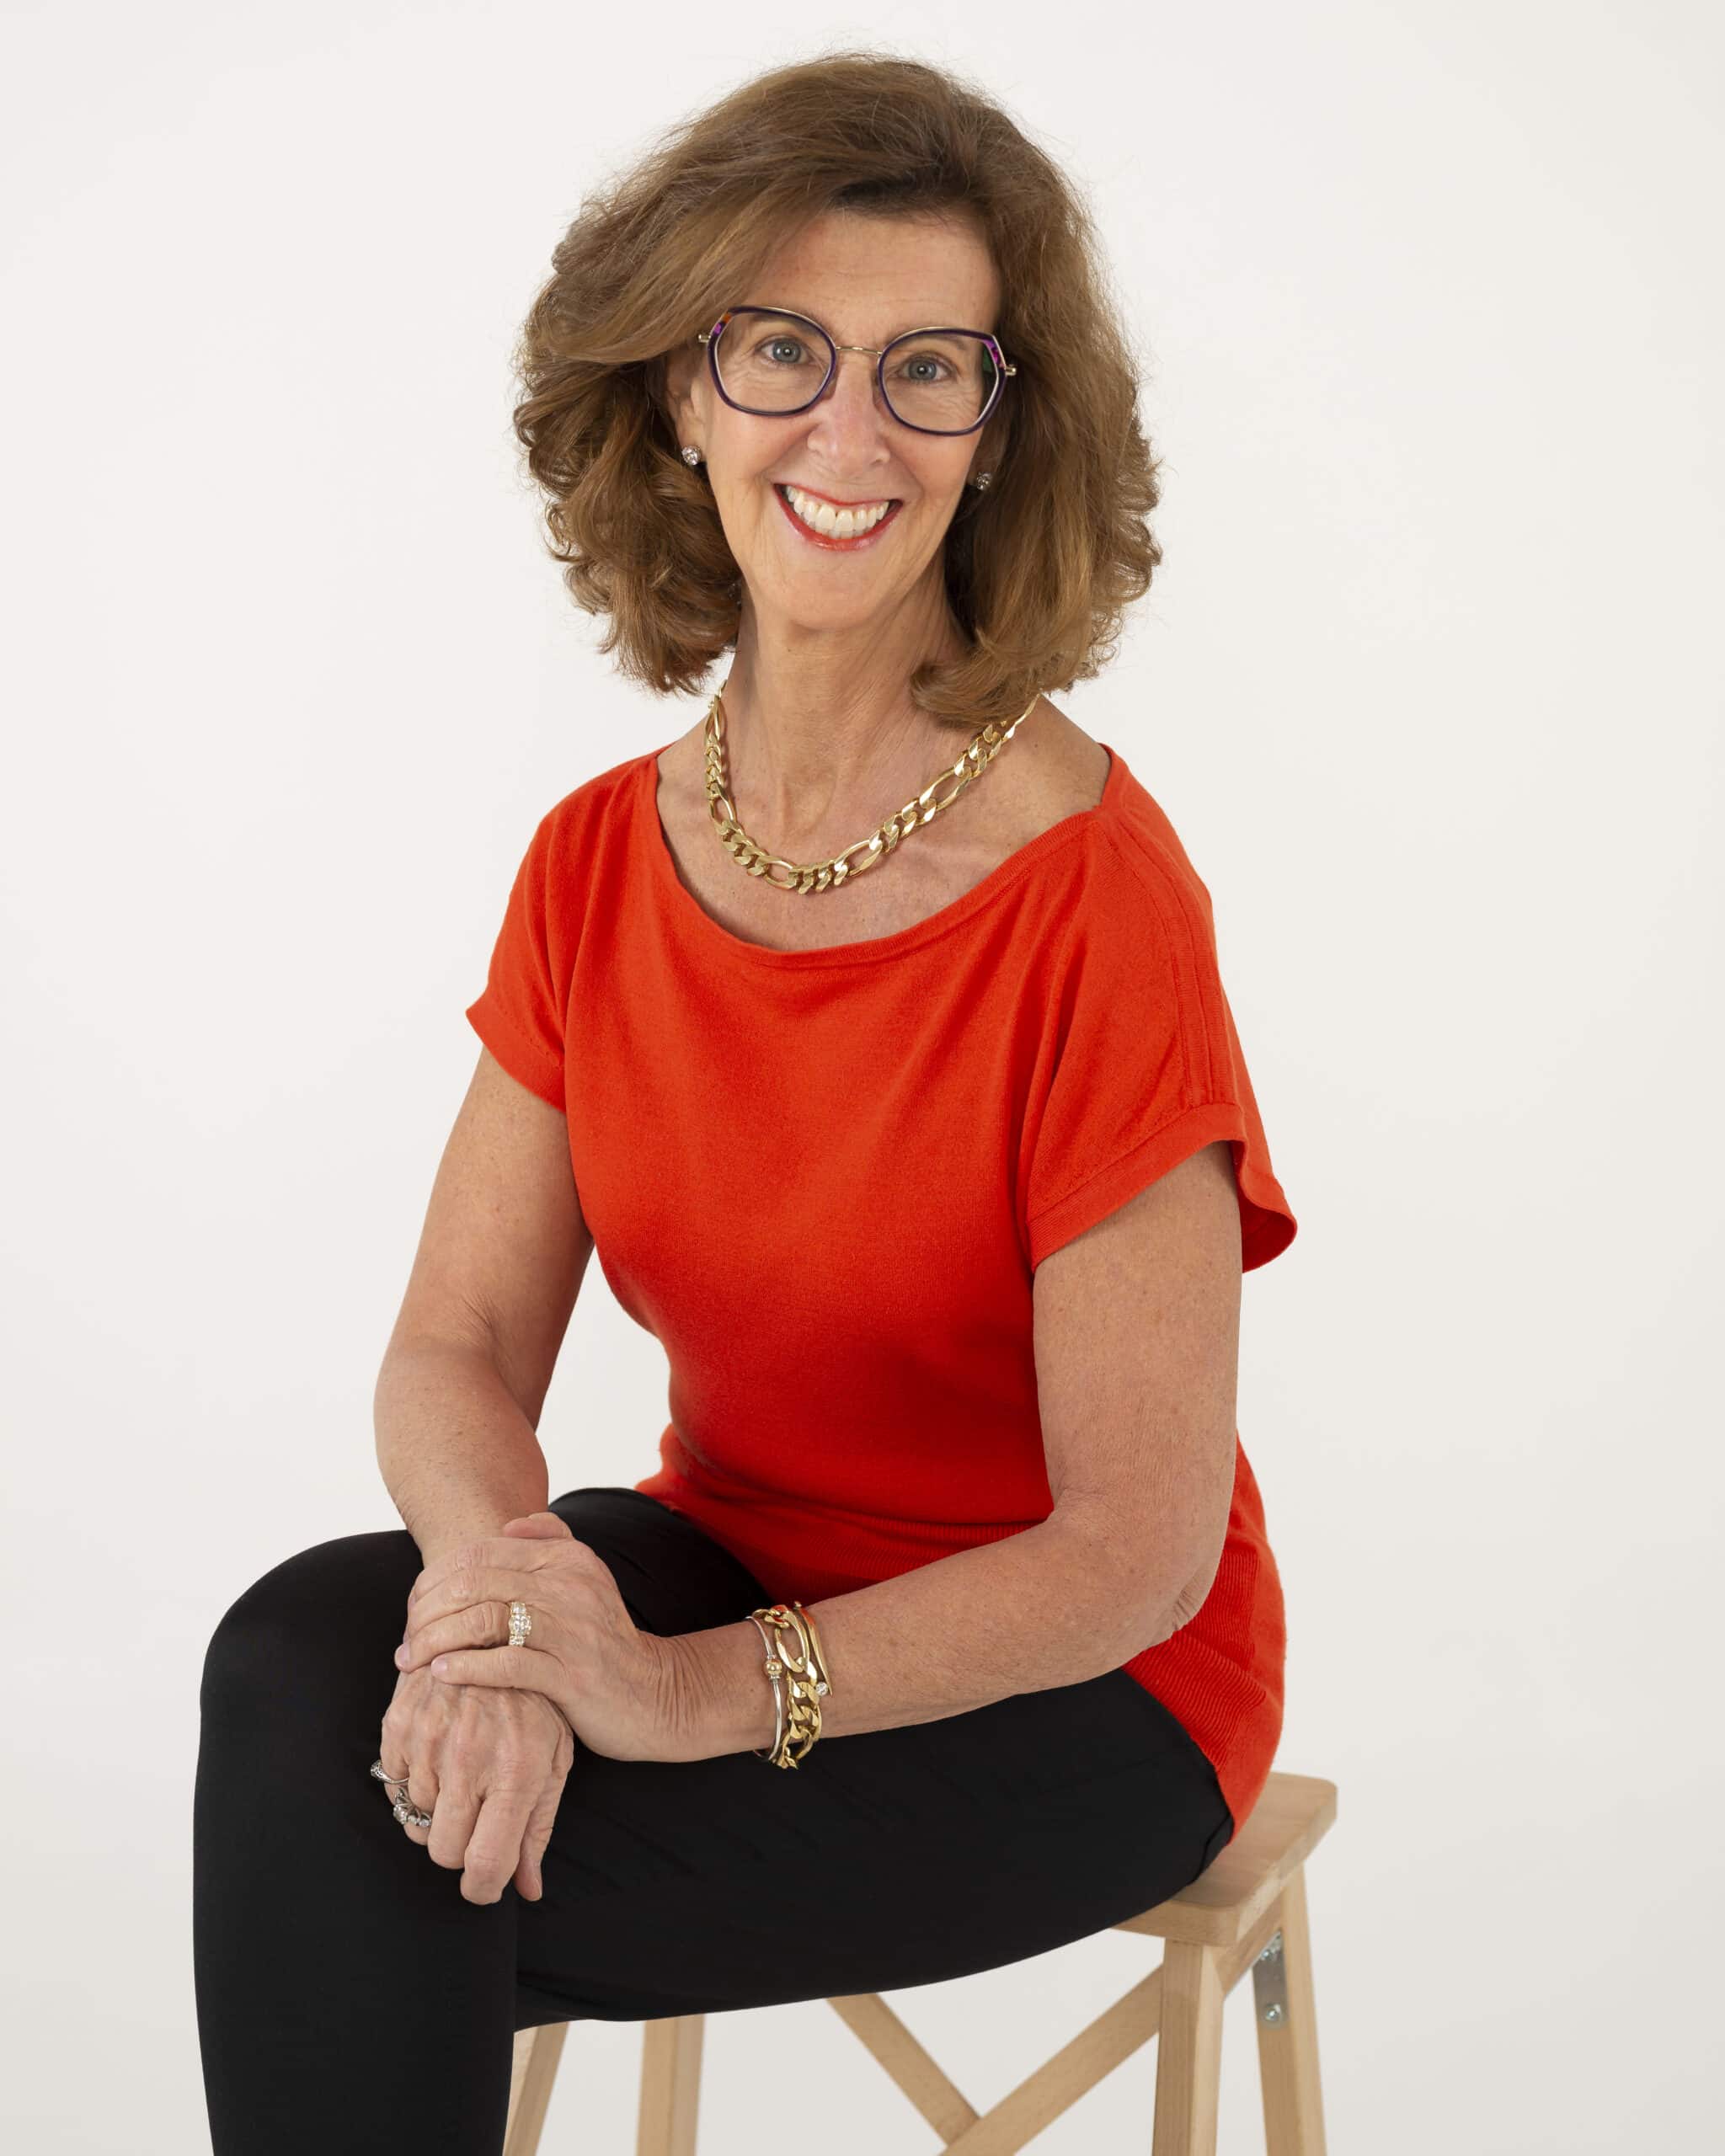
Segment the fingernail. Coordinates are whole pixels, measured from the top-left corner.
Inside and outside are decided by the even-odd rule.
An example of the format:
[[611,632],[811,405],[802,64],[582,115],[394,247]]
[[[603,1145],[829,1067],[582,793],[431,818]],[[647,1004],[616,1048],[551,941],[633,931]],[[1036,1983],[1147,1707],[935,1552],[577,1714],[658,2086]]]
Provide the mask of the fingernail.
[[398,1667],[405,1667],[409,1660],[409,1650],[404,1641],[395,1651],[394,1660]]

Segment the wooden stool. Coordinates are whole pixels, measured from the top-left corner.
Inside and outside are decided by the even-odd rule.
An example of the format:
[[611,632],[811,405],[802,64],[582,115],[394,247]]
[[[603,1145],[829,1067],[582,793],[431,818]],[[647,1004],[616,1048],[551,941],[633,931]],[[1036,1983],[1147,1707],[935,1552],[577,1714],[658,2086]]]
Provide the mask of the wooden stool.
[[[1324,2146],[1304,1862],[1336,1818],[1336,1785],[1319,1778],[1274,1772],[1247,1822],[1200,1878],[1169,1900],[1113,1928],[1162,1938],[1162,1963],[985,2114],[979,2115],[878,1993],[828,2000],[953,2152],[967,2156],[1012,2156],[1151,2038],[1159,2036],[1151,2156],[1215,2156],[1223,1999],[1248,1967],[1252,1970],[1268,2156],[1323,2156]],[[637,2156],[694,2156],[704,2015],[646,2021]],[[516,2034],[505,2156],[536,2156],[568,2024],[550,2024]]]

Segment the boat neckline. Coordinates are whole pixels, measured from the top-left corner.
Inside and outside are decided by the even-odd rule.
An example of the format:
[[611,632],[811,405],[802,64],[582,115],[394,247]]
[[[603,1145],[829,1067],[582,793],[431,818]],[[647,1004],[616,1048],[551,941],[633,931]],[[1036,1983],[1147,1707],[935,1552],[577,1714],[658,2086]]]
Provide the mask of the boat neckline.
[[[740,937],[710,915],[683,883],[658,808],[658,760],[675,739],[643,757],[638,777],[638,810],[644,817],[656,876],[666,890],[668,905],[713,946],[748,963],[786,969],[862,963],[896,957],[957,926],[996,899],[1034,866],[1069,844],[1116,807],[1127,776],[1124,760],[1110,744],[1098,741],[1109,757],[1108,772],[1098,803],[1058,820],[1016,849],[971,888],[921,920],[885,936],[803,949],[781,949]],[[817,904],[820,894],[807,894]]]

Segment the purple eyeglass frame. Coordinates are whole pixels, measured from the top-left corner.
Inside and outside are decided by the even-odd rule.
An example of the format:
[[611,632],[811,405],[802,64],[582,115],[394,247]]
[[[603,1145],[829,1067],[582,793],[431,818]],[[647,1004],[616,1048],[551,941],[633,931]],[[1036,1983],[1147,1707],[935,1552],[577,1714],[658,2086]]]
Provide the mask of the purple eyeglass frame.
[[[708,329],[697,333],[697,341],[706,347],[713,385],[721,398],[733,408],[750,416],[788,417],[810,408],[823,398],[836,371],[840,352],[860,351],[877,358],[875,374],[884,404],[898,424],[940,438],[962,438],[984,425],[998,403],[1007,378],[1017,374],[992,334],[952,325],[926,327],[903,333],[882,348],[838,344],[815,319],[794,310],[756,302],[726,309]],[[803,322],[820,332],[831,348],[833,357],[818,391],[802,406],[766,414],[739,403],[725,392],[719,376],[717,355],[718,340],[729,321],[742,312],[763,312]],[[921,427],[902,419],[893,408],[884,382],[884,355],[900,343],[921,336],[949,334],[976,337],[987,346],[996,369],[996,380],[982,411],[970,426],[961,430],[938,430]]]

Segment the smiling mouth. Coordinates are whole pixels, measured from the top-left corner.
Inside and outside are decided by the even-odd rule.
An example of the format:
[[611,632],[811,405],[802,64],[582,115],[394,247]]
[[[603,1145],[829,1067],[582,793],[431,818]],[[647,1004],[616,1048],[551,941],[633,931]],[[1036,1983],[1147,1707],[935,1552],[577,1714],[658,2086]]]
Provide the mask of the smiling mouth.
[[[791,498],[793,492],[804,493],[803,489],[793,489],[785,483],[773,483],[773,488],[791,520],[804,536],[830,547],[849,548],[869,542],[893,520],[902,503],[899,498],[888,498],[884,510],[861,530],[825,529],[820,525],[809,521],[800,512]],[[836,514],[840,505],[828,504]],[[820,497],[804,496],[807,499],[818,501]]]

